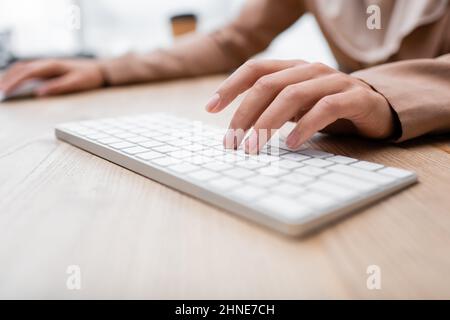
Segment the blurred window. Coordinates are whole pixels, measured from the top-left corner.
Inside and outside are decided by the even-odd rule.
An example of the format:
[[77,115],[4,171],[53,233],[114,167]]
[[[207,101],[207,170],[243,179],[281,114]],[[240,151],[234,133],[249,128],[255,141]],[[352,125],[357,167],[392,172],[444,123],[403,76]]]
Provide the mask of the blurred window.
[[[169,45],[172,41],[169,20],[172,14],[195,13],[199,19],[199,31],[205,32],[215,29],[227,21],[238,9],[243,0],[172,0],[168,1],[154,0],[17,0],[0,0],[0,31],[7,29],[12,30],[12,43],[13,51],[19,56],[34,55],[68,54],[81,50],[87,50],[102,56],[114,56],[130,50],[139,51],[147,51],[156,47]],[[72,13],[69,8],[75,4],[81,8],[81,30],[73,29]]]
[[[198,32],[208,32],[217,28],[224,24],[237,14],[245,0],[171,0],[167,1],[157,0],[0,0],[0,30],[11,30],[12,51],[17,56],[56,55],[68,55],[83,51],[93,53],[99,56],[117,56],[128,51],[147,52],[155,48],[169,46],[173,41],[170,25],[170,16],[189,13],[197,14],[198,20]],[[336,67],[335,61],[312,15],[308,14],[275,40],[268,50],[261,55],[262,57],[283,59],[300,58],[312,61],[319,61]],[[73,5],[81,7],[81,30],[74,29],[73,12],[69,10]]]

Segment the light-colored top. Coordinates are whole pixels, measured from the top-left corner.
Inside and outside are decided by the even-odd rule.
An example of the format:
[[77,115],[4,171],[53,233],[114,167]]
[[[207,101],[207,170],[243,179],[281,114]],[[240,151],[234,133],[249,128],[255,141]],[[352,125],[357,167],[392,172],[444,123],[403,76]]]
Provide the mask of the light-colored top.
[[[350,73],[371,85],[376,90],[384,95],[398,115],[402,129],[397,141],[402,141],[426,134],[446,132],[450,130],[450,20],[450,3],[446,0],[379,0],[375,1],[343,0],[249,0],[238,17],[228,25],[211,34],[190,36],[180,41],[172,49],[155,51],[147,55],[128,54],[119,58],[103,61],[104,72],[109,83],[115,85],[194,76],[231,71],[257,53],[265,49],[275,37],[290,26],[307,11],[314,14],[340,66],[341,70]],[[367,26],[367,7],[375,3],[381,10],[381,29],[370,30]]]

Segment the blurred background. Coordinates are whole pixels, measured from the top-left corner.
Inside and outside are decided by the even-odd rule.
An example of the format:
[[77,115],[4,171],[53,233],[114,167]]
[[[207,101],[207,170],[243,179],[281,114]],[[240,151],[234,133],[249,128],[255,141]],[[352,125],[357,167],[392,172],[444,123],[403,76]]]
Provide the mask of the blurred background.
[[[111,57],[120,55],[129,51],[146,52],[156,48],[170,46],[175,40],[173,24],[194,16],[197,22],[193,27],[196,32],[206,33],[218,28],[237,15],[245,0],[173,0],[167,1],[153,0],[0,0],[0,68],[15,59],[25,59],[37,57],[53,57],[83,55],[101,57]],[[268,50],[260,56],[267,58],[277,58],[281,59],[300,58],[310,61],[319,61],[335,67],[335,61],[312,15],[307,15],[274,41]],[[182,33],[189,30],[192,26],[180,29]]]

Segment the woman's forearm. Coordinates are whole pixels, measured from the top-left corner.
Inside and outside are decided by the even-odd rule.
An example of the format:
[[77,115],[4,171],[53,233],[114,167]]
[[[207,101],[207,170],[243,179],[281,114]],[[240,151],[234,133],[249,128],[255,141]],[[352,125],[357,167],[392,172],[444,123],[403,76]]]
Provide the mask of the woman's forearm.
[[145,55],[131,53],[115,59],[104,60],[100,62],[106,82],[111,85],[145,82],[184,77],[189,77],[226,72],[236,68],[252,56],[266,48],[275,37],[295,22],[304,12],[304,7],[302,1],[294,0],[279,1],[273,0],[251,0],[246,2],[238,17],[228,25],[208,35],[195,34],[185,37],[179,41],[171,49],[158,50]]
[[433,59],[417,59],[387,64],[354,73],[353,75],[363,80],[372,86],[386,98],[398,115],[401,125],[401,134],[398,141],[403,141],[429,133],[450,132],[450,53],[439,58]]

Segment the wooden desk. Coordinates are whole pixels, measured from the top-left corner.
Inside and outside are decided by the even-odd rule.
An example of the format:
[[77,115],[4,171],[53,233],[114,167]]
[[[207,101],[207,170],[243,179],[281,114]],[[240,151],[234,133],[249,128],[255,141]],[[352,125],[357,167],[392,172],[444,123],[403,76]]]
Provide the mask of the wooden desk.
[[[226,124],[234,108],[215,116],[205,114],[203,106],[223,77],[201,79],[144,86],[118,88],[58,98],[16,101],[0,105],[0,298],[305,298],[450,298],[450,154],[445,151],[450,139],[423,139],[397,146],[348,138],[316,137],[312,144],[324,150],[414,170],[419,174],[420,183],[305,239],[288,238],[161,185],[55,139],[52,128],[59,122],[162,111],[222,125]],[[369,291],[366,286],[366,270],[369,265],[378,265],[381,269],[382,290]],[[80,265],[82,289],[71,291],[66,288],[66,270],[69,265]]]

